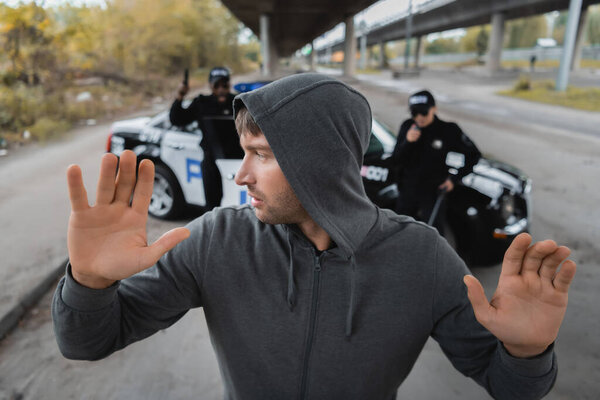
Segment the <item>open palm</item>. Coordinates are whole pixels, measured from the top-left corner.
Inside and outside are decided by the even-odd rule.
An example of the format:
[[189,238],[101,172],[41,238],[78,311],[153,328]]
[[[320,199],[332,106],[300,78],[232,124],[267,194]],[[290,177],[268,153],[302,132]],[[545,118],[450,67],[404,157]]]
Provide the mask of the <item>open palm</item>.
[[568,300],[568,288],[575,274],[576,266],[574,262],[566,259],[571,251],[566,247],[557,245],[554,241],[548,240],[536,243],[530,247],[532,237],[527,234],[521,234],[515,238],[505,255],[497,288],[490,302],[486,299],[483,288],[477,279],[470,275],[465,277],[469,298],[472,304],[477,320],[500,340],[511,354],[518,357],[530,357],[541,353],[554,341],[565,314]]
[[[68,235],[68,249],[73,277],[80,283],[91,288],[102,288],[111,285],[114,281],[126,278],[155,264],[162,255],[189,236],[189,231],[185,228],[176,228],[166,233],[149,247],[147,243],[146,227],[148,206],[151,198],[154,175],[154,165],[150,160],[144,160],[140,163],[136,180],[136,155],[130,151],[123,151],[119,161],[114,154],[105,154],[102,159],[95,206],[89,206],[80,168],[74,164],[67,169],[67,179],[72,210],[69,222]],[[115,178],[118,163],[119,169]]]

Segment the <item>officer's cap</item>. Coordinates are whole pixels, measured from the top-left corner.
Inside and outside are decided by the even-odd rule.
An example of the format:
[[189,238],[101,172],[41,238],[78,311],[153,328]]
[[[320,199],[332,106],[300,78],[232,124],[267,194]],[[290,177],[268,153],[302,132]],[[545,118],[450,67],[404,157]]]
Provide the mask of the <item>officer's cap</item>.
[[428,90],[425,90],[415,93],[410,96],[408,101],[410,110],[414,110],[416,109],[421,110],[427,110],[432,107],[436,105],[435,100],[432,94]]
[[210,71],[209,76],[209,81],[210,85],[214,85],[217,81],[223,80],[228,82],[230,78],[230,74],[228,69],[224,67],[215,67]]

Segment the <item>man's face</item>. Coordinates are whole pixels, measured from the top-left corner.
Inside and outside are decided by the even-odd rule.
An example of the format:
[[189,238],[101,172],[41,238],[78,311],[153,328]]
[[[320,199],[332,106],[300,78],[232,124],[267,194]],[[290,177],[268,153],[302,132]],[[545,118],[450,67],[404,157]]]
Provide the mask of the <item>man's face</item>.
[[222,103],[226,101],[227,99],[227,93],[228,95],[230,89],[230,85],[229,81],[222,79],[213,84],[211,87],[212,89],[212,93],[216,96],[218,101]]
[[240,136],[240,142],[245,154],[242,164],[235,177],[236,184],[247,187],[248,193],[252,198],[251,204],[254,208],[257,218],[266,224],[300,224],[310,219],[309,215],[300,203],[283,173],[264,135],[253,136],[252,134],[243,132]]
[[436,107],[434,106],[429,108],[428,112],[424,115],[423,113],[413,113],[413,119],[418,127],[421,128],[427,127],[429,125],[434,121],[434,119],[436,111]]

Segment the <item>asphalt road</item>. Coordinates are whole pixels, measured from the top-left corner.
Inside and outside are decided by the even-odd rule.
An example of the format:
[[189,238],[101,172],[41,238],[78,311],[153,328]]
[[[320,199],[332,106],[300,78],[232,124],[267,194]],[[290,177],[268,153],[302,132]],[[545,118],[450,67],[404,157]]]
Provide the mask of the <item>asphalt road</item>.
[[[351,83],[367,96],[377,114],[391,126],[397,127],[406,114],[407,92],[423,87],[430,87],[439,98],[440,117],[458,122],[485,153],[519,167],[532,177],[534,210],[531,232],[536,240],[551,238],[574,249],[572,259],[578,262],[578,274],[572,286],[568,311],[556,345],[559,362],[559,378],[548,399],[596,399],[600,389],[600,314],[596,306],[600,299],[597,288],[600,281],[600,196],[600,139],[591,132],[580,132],[578,127],[593,125],[600,113],[583,114],[549,106],[540,114],[539,105],[499,98],[492,94],[493,88],[504,83],[477,79],[425,75],[416,79],[394,82],[384,77],[363,77]],[[220,377],[201,310],[193,310],[174,326],[99,362],[76,362],[63,359],[55,345],[49,313],[49,293],[13,333],[0,343],[0,399],[109,399],[126,398],[139,399],[188,398],[219,399],[222,395]],[[40,274],[64,258],[68,205],[64,172],[67,164],[80,163],[91,199],[108,125],[78,129],[67,140],[44,147],[27,149],[10,160],[0,160],[0,278],[0,306],[9,292],[27,290],[21,272],[6,273],[22,267],[28,275]],[[399,398],[447,399],[486,399],[485,391],[455,371],[434,342],[429,341],[413,371],[399,391]],[[499,274],[499,266],[474,269],[490,296]],[[174,226],[183,225],[186,221],[165,222],[149,219],[149,237],[154,238]]]

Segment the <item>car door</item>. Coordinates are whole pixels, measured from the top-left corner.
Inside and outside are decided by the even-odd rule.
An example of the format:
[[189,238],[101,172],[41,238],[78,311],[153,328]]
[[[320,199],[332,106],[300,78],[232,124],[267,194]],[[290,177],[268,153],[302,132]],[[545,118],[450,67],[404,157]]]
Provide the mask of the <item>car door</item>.
[[202,206],[206,204],[202,176],[201,163],[204,157],[203,149],[199,146],[202,138],[202,131],[198,129],[197,122],[193,123],[183,128],[172,126],[166,127],[161,144],[161,153],[160,157],[165,164],[169,167],[176,177],[179,184],[182,190],[186,203],[196,205]]
[[221,175],[222,182],[223,196],[221,202],[221,206],[228,206],[245,204],[250,202],[250,198],[245,187],[239,186],[234,181],[235,175],[242,164],[243,151],[239,143],[239,137],[237,133],[234,120],[231,116],[205,116],[203,119],[203,126],[206,137],[212,145],[212,151],[216,159],[216,163]]
[[221,203],[221,206],[225,206],[240,205],[250,203],[250,196],[248,196],[246,187],[237,185],[234,180],[236,174],[242,164],[242,160],[236,159],[218,159],[216,162],[222,177],[223,195]]

